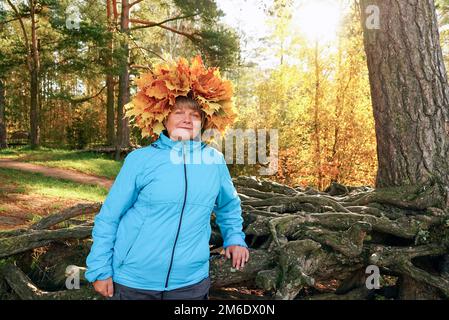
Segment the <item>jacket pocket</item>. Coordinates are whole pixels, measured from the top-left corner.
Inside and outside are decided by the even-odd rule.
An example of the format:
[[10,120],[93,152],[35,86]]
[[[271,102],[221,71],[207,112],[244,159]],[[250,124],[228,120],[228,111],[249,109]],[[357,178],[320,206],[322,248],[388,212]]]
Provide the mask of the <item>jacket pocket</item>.
[[203,231],[201,239],[202,248],[203,248],[201,252],[201,261],[205,262],[206,261],[210,259],[210,241],[209,243],[210,237],[210,233],[209,229],[210,225],[207,225]]
[[[128,245],[127,248],[126,252],[124,256],[119,262],[118,266],[119,268],[125,263],[136,243],[142,233],[143,228],[144,230],[144,224],[145,226],[146,219],[144,219],[139,228],[139,230],[137,234]],[[126,234],[122,236],[125,236],[126,238]]]

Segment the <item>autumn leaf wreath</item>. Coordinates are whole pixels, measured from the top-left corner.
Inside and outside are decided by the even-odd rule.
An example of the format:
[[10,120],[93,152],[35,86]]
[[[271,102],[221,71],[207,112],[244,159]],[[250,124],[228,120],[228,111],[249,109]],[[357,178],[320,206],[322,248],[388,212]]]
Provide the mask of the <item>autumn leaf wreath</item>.
[[209,129],[217,129],[220,134],[224,134],[226,130],[236,119],[232,96],[233,92],[233,86],[231,81],[222,79],[219,68],[215,67],[206,68],[199,54],[192,59],[190,65],[187,59],[181,57],[177,61],[169,59],[154,66],[151,71],[142,74],[135,80],[138,90],[130,102],[125,105],[125,116],[129,117],[130,123],[140,128],[142,133],[142,137],[156,137],[164,130],[163,122],[167,117],[175,103],[176,96],[188,96],[197,101],[205,113],[206,119],[204,130]]

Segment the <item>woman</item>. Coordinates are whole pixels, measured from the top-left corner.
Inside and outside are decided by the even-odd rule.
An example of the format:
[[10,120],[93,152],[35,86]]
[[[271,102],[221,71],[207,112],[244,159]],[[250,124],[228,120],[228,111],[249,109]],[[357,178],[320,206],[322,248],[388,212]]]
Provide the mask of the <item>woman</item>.
[[[224,241],[225,256],[232,259],[232,266],[237,269],[243,268],[250,257],[243,233],[240,200],[234,187],[222,153],[204,143],[199,139],[201,132],[207,122],[203,109],[196,100],[186,96],[178,96],[167,117],[163,122],[164,128],[156,141],[149,146],[135,150],[128,155],[100,211],[96,216],[92,235],[93,245],[86,261],[87,267],[85,278],[93,283],[95,290],[104,296],[114,299],[208,299],[210,285],[209,270],[209,241],[211,233],[210,216],[213,210]],[[196,162],[191,159],[205,159],[207,156],[209,161]]]

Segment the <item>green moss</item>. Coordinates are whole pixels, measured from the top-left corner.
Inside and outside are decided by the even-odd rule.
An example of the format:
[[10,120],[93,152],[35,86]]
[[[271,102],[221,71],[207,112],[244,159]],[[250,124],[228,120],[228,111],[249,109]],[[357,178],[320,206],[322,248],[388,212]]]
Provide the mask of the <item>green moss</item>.
[[426,244],[430,242],[430,233],[428,230],[424,230],[420,229],[417,233],[415,237],[415,245],[424,244]]

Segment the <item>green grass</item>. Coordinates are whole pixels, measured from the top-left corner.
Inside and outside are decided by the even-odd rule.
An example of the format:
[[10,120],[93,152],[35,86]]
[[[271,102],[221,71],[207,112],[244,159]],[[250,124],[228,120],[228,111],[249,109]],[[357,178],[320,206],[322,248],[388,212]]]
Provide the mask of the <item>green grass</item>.
[[124,162],[111,160],[108,156],[92,152],[80,151],[75,150],[57,149],[42,147],[36,150],[31,150],[29,146],[21,146],[23,147],[12,148],[8,148],[0,150],[0,158],[5,158],[53,167],[75,170],[84,173],[114,179]]
[[[43,176],[42,174],[22,171],[13,169],[8,169],[0,168],[0,181],[3,181],[0,185],[0,193],[19,193],[48,196],[53,196],[68,199],[94,201],[103,202],[108,192],[106,188],[100,186],[75,183],[75,182]],[[2,186],[8,186],[8,190],[2,189]],[[54,209],[57,209],[58,205],[56,205]]]

